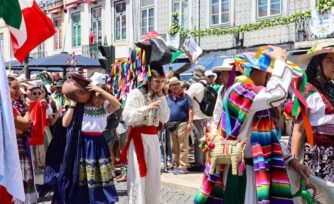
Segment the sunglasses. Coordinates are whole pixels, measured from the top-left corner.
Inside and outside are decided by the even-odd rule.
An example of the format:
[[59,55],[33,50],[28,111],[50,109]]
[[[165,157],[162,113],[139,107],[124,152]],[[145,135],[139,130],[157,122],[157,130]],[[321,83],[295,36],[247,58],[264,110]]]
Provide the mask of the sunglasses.
[[210,76],[207,77],[209,78],[214,78],[215,76],[214,75],[210,75]]
[[41,96],[43,94],[40,92],[32,92],[32,95],[37,96]]

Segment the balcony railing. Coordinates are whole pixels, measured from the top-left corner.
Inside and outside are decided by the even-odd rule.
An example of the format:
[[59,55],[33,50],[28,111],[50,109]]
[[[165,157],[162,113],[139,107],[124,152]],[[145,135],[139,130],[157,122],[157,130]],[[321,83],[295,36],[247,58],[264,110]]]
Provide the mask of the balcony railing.
[[39,2],[39,7],[43,10],[48,10],[56,7],[64,5],[63,4],[63,0],[42,0],[40,1]]
[[32,57],[34,59],[38,59],[43,58],[47,56],[47,52],[45,51],[40,51],[36,52],[30,53],[30,57]]
[[296,27],[295,31],[296,37],[296,42],[310,41],[322,39],[332,38],[334,37],[334,33],[331,34],[325,37],[318,37],[313,34],[310,28],[310,19],[303,19],[299,21],[295,24]]
[[101,58],[102,56],[99,50],[98,49],[98,44],[96,43],[97,44],[86,45],[82,45],[82,55],[87,57],[94,58],[94,59]]

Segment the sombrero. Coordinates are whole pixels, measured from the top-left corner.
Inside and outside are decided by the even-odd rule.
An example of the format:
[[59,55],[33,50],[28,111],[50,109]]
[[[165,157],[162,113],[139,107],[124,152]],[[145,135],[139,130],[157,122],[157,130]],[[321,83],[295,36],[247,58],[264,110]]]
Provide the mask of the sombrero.
[[235,59],[233,58],[226,58],[225,60],[224,58],[223,64],[220,65],[212,68],[211,70],[216,73],[218,72],[227,71],[231,71],[233,67],[234,62],[235,64]]
[[[235,63],[238,69],[243,71],[244,75],[249,76],[250,74],[250,70],[252,69],[256,69],[267,72],[272,73],[272,72],[274,68],[275,60],[272,59],[268,56],[263,53],[266,52],[272,52],[272,48],[268,47],[260,47],[258,51],[254,53],[249,52],[240,54],[235,56]],[[298,78],[303,76],[304,72],[298,65],[290,61],[287,61],[287,65],[292,69],[294,78]]]
[[307,53],[298,57],[298,61],[303,64],[306,65],[308,65],[313,57],[317,55],[328,53],[334,53],[334,43],[332,42],[327,42],[323,43],[320,43],[313,47],[309,49]]

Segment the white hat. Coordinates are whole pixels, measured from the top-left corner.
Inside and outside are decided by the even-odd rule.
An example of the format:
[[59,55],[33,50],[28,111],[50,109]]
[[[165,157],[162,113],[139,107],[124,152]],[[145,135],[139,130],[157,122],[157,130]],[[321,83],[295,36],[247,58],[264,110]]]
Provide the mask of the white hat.
[[207,70],[206,72],[205,70],[205,75],[206,77],[213,76],[214,76],[214,80],[216,80],[217,76],[217,74],[213,72],[211,71],[213,70]]
[[95,72],[91,78],[90,78],[93,84],[96,85],[105,85],[108,78],[109,77],[105,74],[100,73],[96,72]]
[[224,58],[223,64],[220,65],[212,68],[211,70],[214,72],[230,71],[232,70],[233,66],[233,65],[235,62],[234,58],[226,58],[225,60]]

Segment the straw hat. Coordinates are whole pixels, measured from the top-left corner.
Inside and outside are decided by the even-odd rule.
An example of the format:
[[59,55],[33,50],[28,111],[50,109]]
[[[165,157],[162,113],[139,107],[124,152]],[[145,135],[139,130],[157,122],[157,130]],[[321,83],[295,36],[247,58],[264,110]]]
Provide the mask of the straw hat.
[[227,71],[231,71],[233,67],[234,62],[235,64],[235,59],[233,58],[226,58],[225,60],[224,58],[223,64],[219,66],[212,68],[211,70],[216,73],[218,72]]
[[181,84],[180,80],[176,77],[173,77],[169,79],[169,84]]
[[306,65],[308,65],[312,58],[317,55],[328,53],[334,53],[334,43],[332,42],[327,42],[323,43],[320,43],[313,47],[309,49],[307,53],[298,57],[298,61],[303,64]]
[[[272,50],[271,48],[265,47],[260,47],[258,51],[255,53],[243,53],[239,55],[235,56],[235,61],[237,68],[237,69],[241,70],[244,74],[244,75],[249,76],[250,74],[250,70],[252,69],[256,69],[267,72],[272,73],[272,72],[274,68],[275,60],[272,59],[268,56],[263,53],[266,52],[271,52]],[[294,78],[298,78],[303,76],[303,72],[299,66],[289,61],[287,61],[287,65],[291,68],[292,68]]]

